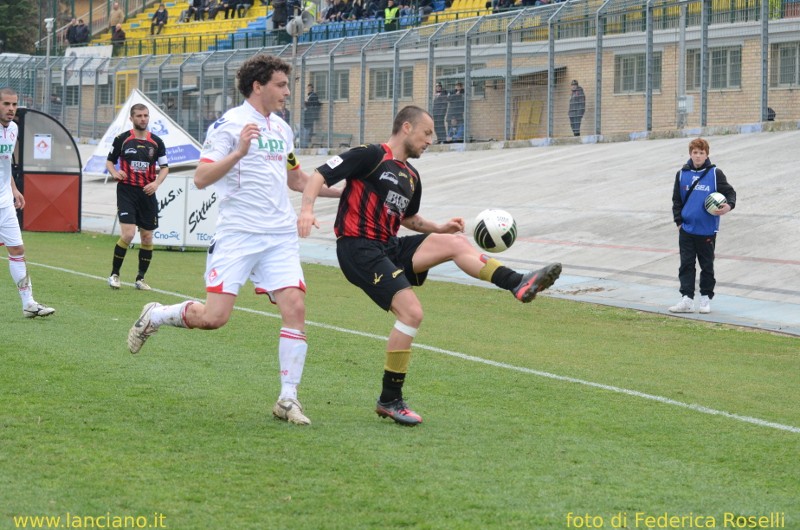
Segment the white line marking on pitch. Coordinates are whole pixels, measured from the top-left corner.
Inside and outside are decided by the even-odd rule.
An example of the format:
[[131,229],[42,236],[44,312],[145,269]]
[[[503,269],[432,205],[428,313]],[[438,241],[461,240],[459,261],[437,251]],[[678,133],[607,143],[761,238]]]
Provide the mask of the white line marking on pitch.
[[[665,397],[613,386],[532,369],[490,360],[436,347],[418,343],[414,343],[414,347],[447,355],[469,361],[529,374],[551,379],[590,387],[649,400],[706,414],[720,416],[742,422],[764,427],[795,433],[800,433],[800,427],[788,425],[719,410],[696,404],[682,402]],[[306,321],[307,325],[378,340],[386,341],[388,337],[310,321]],[[28,262],[28,264],[106,282],[107,278],[53,266]],[[237,310],[278,319],[280,315],[259,310],[244,308],[236,306]],[[173,296],[184,299],[198,299],[178,293],[153,288],[152,292]],[[133,287],[133,284],[123,282],[123,285]]]

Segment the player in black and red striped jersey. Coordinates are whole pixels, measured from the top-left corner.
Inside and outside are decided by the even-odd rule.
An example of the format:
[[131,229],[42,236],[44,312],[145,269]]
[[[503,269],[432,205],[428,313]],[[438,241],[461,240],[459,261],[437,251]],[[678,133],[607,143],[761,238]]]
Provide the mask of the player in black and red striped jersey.
[[[314,202],[324,183],[331,186],[343,179],[347,182],[340,201],[334,228],[337,239],[337,257],[343,273],[350,282],[359,287],[382,309],[393,312],[397,319],[388,341],[382,392],[375,407],[378,414],[405,425],[416,425],[422,422],[421,416],[409,408],[403,398],[402,390],[410,360],[412,343],[423,318],[422,306],[411,286],[422,286],[431,267],[450,261],[467,274],[508,290],[524,304],[532,301],[537,293],[551,286],[561,274],[561,264],[554,263],[536,271],[521,273],[511,269],[477,249],[464,234],[465,220],[459,216],[439,224],[420,216],[421,182],[418,171],[407,161],[420,156],[433,141],[434,121],[429,113],[415,105],[402,108],[393,121],[392,137],[385,144],[360,146],[330,159],[315,171],[305,188],[298,224],[299,237],[307,237],[317,222],[313,212]],[[420,234],[397,237],[400,226]]]
[[167,176],[169,171],[165,145],[160,137],[148,131],[149,117],[149,110],[146,105],[138,103],[131,106],[130,115],[133,128],[115,137],[106,164],[109,174],[118,181],[117,190],[117,204],[121,235],[114,248],[111,274],[107,281],[112,289],[119,289],[121,285],[119,274],[128,248],[135,235],[137,225],[140,230],[141,242],[139,253],[139,265],[134,287],[141,290],[151,289],[144,279],[152,258],[153,250],[153,232],[158,226],[158,204],[155,192]]

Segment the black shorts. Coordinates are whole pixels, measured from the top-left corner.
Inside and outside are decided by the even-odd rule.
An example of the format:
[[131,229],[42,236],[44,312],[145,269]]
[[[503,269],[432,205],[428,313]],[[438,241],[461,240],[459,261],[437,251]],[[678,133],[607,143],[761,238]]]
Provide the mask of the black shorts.
[[413,271],[412,261],[415,252],[425,239],[427,234],[391,238],[387,243],[361,238],[342,237],[337,240],[337,255],[340,266],[346,278],[353,284],[359,287],[378,305],[385,310],[389,311],[395,294],[401,290],[414,286],[422,286],[427,276],[427,270],[417,275]]
[[144,230],[152,231],[158,228],[158,202],[155,194],[151,195],[147,195],[143,190],[143,188],[126,184],[118,183],[117,188],[117,201],[118,217],[120,224],[133,224]]

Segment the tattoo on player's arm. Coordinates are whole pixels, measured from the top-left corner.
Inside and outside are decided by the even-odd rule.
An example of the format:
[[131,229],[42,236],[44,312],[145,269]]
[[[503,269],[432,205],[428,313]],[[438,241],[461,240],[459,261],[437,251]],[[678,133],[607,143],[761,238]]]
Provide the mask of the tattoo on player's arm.
[[423,220],[417,217],[414,217],[411,221],[411,228],[416,231],[420,232],[424,229],[424,224]]

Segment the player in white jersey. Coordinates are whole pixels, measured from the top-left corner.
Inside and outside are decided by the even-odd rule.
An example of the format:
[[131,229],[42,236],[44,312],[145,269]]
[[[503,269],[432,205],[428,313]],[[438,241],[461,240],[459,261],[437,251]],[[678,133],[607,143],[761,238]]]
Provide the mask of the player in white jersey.
[[[207,296],[205,304],[192,301],[166,306],[153,302],[146,305],[127,336],[130,353],[137,353],[145,341],[163,325],[186,328],[217,329],[226,324],[233,310],[238,291],[248,279],[254,284],[256,293],[267,294],[280,311],[282,322],[278,348],[281,384],[281,392],[273,410],[274,417],[301,425],[311,424],[297,398],[297,387],[301,379],[307,348],[305,332],[305,281],[300,264],[296,214],[289,200],[287,187],[302,192],[308,179],[294,159],[294,136],[287,123],[271,113],[282,108],[289,95],[290,65],[279,58],[259,53],[245,61],[237,73],[238,89],[246,100],[241,106],[230,110],[209,127],[194,181],[200,190],[214,183],[220,199],[216,234],[209,248],[205,275]],[[325,188],[325,196],[339,197],[342,190]]]
[[45,317],[54,313],[55,309],[37,303],[33,298],[31,281],[26,267],[24,247],[16,209],[23,209],[25,205],[24,197],[17,188],[12,175],[12,159],[18,134],[17,124],[13,121],[18,107],[18,95],[12,88],[1,88],[0,93],[0,143],[0,245],[5,245],[8,251],[11,276],[17,286],[22,303],[23,314],[26,318]]

